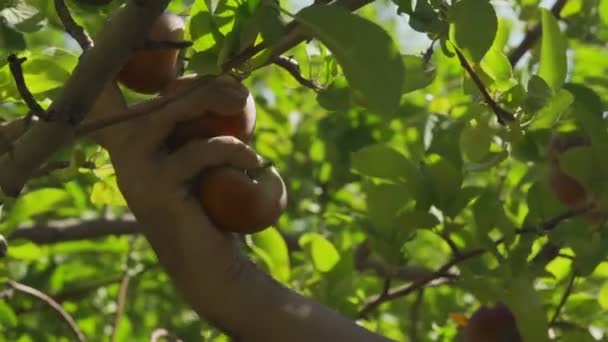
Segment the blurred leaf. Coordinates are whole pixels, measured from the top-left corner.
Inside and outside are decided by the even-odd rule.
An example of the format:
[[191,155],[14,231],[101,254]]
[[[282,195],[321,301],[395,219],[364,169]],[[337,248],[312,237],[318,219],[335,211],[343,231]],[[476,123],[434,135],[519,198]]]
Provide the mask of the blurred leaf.
[[512,278],[505,282],[504,286],[505,292],[505,303],[513,312],[516,318],[517,324],[524,341],[528,341],[549,342],[547,330],[548,326],[547,317],[544,309],[542,300],[538,292],[535,291],[532,282],[524,275]]
[[387,231],[391,231],[396,223],[398,213],[408,202],[412,200],[411,191],[407,185],[403,184],[378,184],[376,185],[365,182],[363,188],[366,196],[367,212],[373,224],[377,227]]
[[127,206],[126,201],[123,196],[119,189],[114,176],[112,176],[105,179],[94,184],[90,197],[92,203],[98,206],[112,205],[119,206]]
[[8,255],[14,259],[26,261],[36,261],[40,259],[42,255],[42,251],[40,247],[33,243],[28,242],[21,244],[11,244]]
[[328,87],[318,92],[317,96],[317,100],[319,104],[323,107],[328,110],[335,111],[345,111],[349,109],[351,104],[351,92],[345,79],[340,78],[331,83]]
[[[494,8],[490,2],[486,0],[462,0],[452,5],[449,9],[448,16],[450,24],[449,38],[459,47],[470,62],[476,63],[482,60],[487,51],[492,45],[495,38],[498,26],[498,20]],[[475,20],[471,20],[471,16],[474,16]]]
[[442,210],[445,210],[449,208],[453,200],[457,197],[461,187],[462,177],[460,170],[456,169],[450,162],[443,158],[440,158],[431,164],[426,166],[425,171],[431,182],[432,190],[435,200],[435,205]]
[[26,193],[17,198],[15,203],[6,216],[3,225],[9,230],[33,217],[56,209],[71,202],[71,197],[64,189],[44,188],[42,189],[34,190]]
[[391,180],[408,180],[412,181],[416,171],[416,167],[412,162],[399,152],[387,146],[381,145],[370,145],[352,154],[352,169],[359,173],[370,177],[374,177]]
[[340,256],[333,244],[322,235],[315,233],[306,233],[300,239],[300,244],[302,247],[307,249],[312,259],[315,269],[323,273],[328,272],[340,261]]
[[575,98],[566,90],[560,89],[549,101],[543,108],[539,110],[535,117],[533,122],[530,124],[529,129],[551,128],[560,118],[561,114],[563,114],[573,102]]
[[428,64],[420,57],[412,55],[404,55],[403,59],[407,76],[404,86],[403,93],[405,94],[417,90],[425,88],[432,83],[436,76],[436,69],[429,64]]
[[605,282],[603,286],[601,288],[598,295],[598,301],[600,305],[604,310],[608,310],[608,282]]
[[17,326],[18,320],[16,313],[13,310],[5,301],[0,301],[0,330],[6,330],[6,328],[13,328]]
[[204,51],[198,52],[192,55],[190,59],[189,65],[189,69],[191,69],[202,75],[208,75],[206,74],[215,75],[221,73],[221,67],[219,61],[219,57],[217,53],[213,49],[209,49]]
[[268,262],[268,265],[272,275],[280,281],[286,283],[290,278],[290,264],[289,255],[286,243],[283,237],[275,227],[271,227],[263,231],[255,234],[251,235],[254,251],[258,254],[264,254],[264,260]]
[[29,5],[26,1],[20,0],[11,0],[11,7],[3,8],[0,12],[0,20],[9,27],[24,32],[33,32],[37,31],[43,27],[43,22],[44,16],[33,6]]
[[541,52],[539,74],[555,92],[563,85],[567,72],[567,59],[566,55],[567,45],[566,41],[559,28],[557,20],[549,10],[541,8],[542,20],[542,25]]
[[604,23],[604,24],[608,26],[608,0],[600,0],[600,3],[598,7],[598,12],[600,17]]
[[533,74],[528,82],[528,86],[527,93],[525,101],[524,106],[527,112],[534,113],[544,107],[551,98],[553,96],[553,92],[547,83],[541,78]]
[[344,9],[334,5],[327,6],[313,6],[305,8],[296,15],[296,19],[306,31],[313,35],[327,46],[342,67],[351,87],[361,98],[362,104],[378,114],[390,115],[396,112],[399,106],[403,87],[405,70],[400,54],[390,36],[376,24],[351,13]]
[[481,161],[489,152],[493,137],[493,133],[490,128],[490,127],[484,124],[479,124],[474,126],[470,125],[465,126],[460,135],[460,148],[466,158],[473,162]]

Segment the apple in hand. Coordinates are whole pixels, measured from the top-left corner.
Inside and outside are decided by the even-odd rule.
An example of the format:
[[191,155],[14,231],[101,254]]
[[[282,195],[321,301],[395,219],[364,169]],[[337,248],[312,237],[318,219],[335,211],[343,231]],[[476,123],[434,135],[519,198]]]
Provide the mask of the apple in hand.
[[252,170],[243,170],[228,166],[222,166],[209,169],[202,172],[197,189],[205,212],[213,223],[222,231],[246,234],[258,232],[274,224],[279,218],[286,206],[287,200],[287,193],[285,185],[277,170],[269,165],[262,165]]

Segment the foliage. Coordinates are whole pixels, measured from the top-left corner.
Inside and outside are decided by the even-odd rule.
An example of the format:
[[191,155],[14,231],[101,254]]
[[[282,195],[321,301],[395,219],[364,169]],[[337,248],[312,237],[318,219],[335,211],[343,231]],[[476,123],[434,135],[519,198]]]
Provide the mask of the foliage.
[[[253,44],[264,41],[272,45],[284,35],[291,19],[316,38],[285,53],[299,64],[300,75],[319,84],[320,90],[308,89],[283,68],[267,63],[268,53],[257,54],[239,68],[257,101],[259,114],[254,144],[257,151],[274,162],[289,185],[289,208],[274,228],[246,238],[246,248],[257,262],[282,283],[329,306],[385,336],[400,341],[456,341],[458,327],[449,314],[463,312],[469,315],[481,304],[502,301],[513,310],[525,341],[547,341],[549,328],[560,341],[606,340],[608,325],[608,231],[601,225],[591,225],[576,215],[547,226],[548,221],[567,211],[548,188],[546,149],[552,132],[581,129],[598,141],[605,142],[608,83],[608,0],[569,0],[561,10],[551,11],[536,0],[486,1],[400,0],[372,2],[353,14],[335,5],[322,7],[300,2],[279,2],[248,0],[197,1],[173,0],[168,9],[188,17],[187,72],[212,73]],[[101,337],[112,331],[121,279],[127,271],[131,280],[117,340],[148,341],[152,330],[163,326],[186,341],[227,341],[213,326],[196,318],[175,292],[143,238],[109,236],[44,244],[10,237],[26,227],[45,227],[56,220],[87,220],[128,215],[105,151],[84,139],[53,156],[53,161],[67,161],[69,166],[31,180],[17,200],[4,199],[0,230],[9,242],[8,256],[0,261],[0,278],[22,282],[56,298],[88,337]],[[3,2],[0,14],[0,86],[2,118],[8,122],[29,112],[15,86],[5,56],[12,52],[28,59],[23,65],[25,80],[37,101],[47,107],[78,61],[79,49],[64,31],[50,0],[16,0]],[[0,291],[0,341],[62,341],[70,338],[56,313],[30,297],[8,291]],[[569,157],[568,170],[592,185],[598,198],[608,198],[608,172],[590,172],[605,167],[599,151],[581,151]],[[366,267],[372,259],[379,260],[384,270],[416,268],[436,270],[452,260],[457,279],[433,286],[412,278],[376,274]],[[68,3],[77,22],[94,36],[121,1],[98,7],[76,0]],[[542,28],[542,36],[524,48],[530,52],[518,61],[511,54],[537,24]],[[413,290],[386,301],[385,284],[395,289],[410,284]],[[517,120],[500,125],[494,105],[514,114]],[[547,243],[558,245],[561,252],[548,258],[536,257]],[[474,73],[468,73],[457,57],[460,50]],[[143,96],[127,92],[131,103],[141,100]],[[359,253],[366,240],[370,255]],[[488,104],[484,90],[494,103]]]

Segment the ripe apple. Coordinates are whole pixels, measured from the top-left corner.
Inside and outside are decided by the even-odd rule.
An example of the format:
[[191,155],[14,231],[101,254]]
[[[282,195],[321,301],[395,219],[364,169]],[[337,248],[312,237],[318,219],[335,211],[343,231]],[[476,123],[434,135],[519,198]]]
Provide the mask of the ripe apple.
[[[139,49],[133,52],[130,58],[117,75],[117,79],[121,84],[134,91],[145,94],[154,94],[160,92],[171,82],[177,78],[177,60],[179,52],[178,48],[163,47],[148,49]],[[182,18],[169,12],[165,12],[159,16],[153,24],[148,35],[148,39],[155,41],[176,42],[182,40],[184,36],[184,30],[185,24]]]
[[472,315],[463,331],[463,342],[522,342],[523,340],[518,329],[514,315],[507,306],[501,303],[498,303],[493,307],[482,306]]
[[205,170],[201,175],[198,188],[203,208],[213,223],[222,231],[244,234],[250,234],[261,231],[274,224],[285,209],[287,201],[287,193],[285,185],[277,170],[273,167],[266,165],[253,170],[243,170],[228,166],[223,166]]

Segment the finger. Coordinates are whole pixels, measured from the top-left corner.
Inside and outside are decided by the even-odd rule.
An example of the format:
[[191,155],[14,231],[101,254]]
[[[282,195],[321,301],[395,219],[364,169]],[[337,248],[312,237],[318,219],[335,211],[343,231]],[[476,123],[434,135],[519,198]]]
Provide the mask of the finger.
[[207,168],[223,165],[230,165],[238,168],[247,169],[258,167],[258,157],[256,153],[253,149],[236,138],[231,136],[220,136],[205,140],[199,139],[191,141],[178,149],[167,157],[163,162],[163,176],[180,183],[191,179]]
[[194,87],[173,95],[176,99],[163,107],[150,113],[146,118],[139,123],[138,130],[143,133],[132,140],[137,144],[136,149],[141,148],[143,152],[154,152],[165,141],[177,123],[193,119],[209,111],[217,113],[237,113],[253,100],[246,88],[236,80],[226,77],[220,77],[211,79],[203,78],[197,81]]

